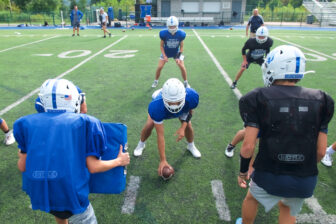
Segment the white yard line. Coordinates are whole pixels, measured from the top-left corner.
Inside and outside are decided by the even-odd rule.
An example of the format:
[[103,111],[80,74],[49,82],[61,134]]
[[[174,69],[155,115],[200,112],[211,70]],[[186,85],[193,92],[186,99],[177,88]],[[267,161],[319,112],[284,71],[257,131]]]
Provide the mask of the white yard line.
[[[217,68],[220,72],[226,81],[229,86],[233,85],[232,84],[232,81],[229,76],[220,64],[216,58],[210,50],[206,45],[204,42],[195,30],[193,28],[193,31],[196,36],[199,40],[205,49],[216,66]],[[238,88],[234,88],[233,91],[237,98],[240,99],[242,95]]]
[[226,221],[231,221],[231,217],[229,208],[227,204],[226,203],[226,198],[224,193],[222,181],[220,180],[212,180],[211,183],[213,196],[215,197],[216,202],[216,206],[219,216],[220,219]]
[[124,200],[124,203],[122,207],[121,212],[123,214],[132,214],[134,211],[136,200],[138,190],[140,186],[140,177],[138,176],[130,176],[130,179],[128,183]]
[[274,36],[270,36],[274,39],[276,39],[283,42],[297,47],[300,48],[313,52],[322,56],[327,57],[331,59],[336,60],[336,57],[331,56],[315,50],[305,47],[301,46],[301,45],[290,42]]
[[[105,51],[118,43],[127,37],[127,35],[119,39],[113,43],[109,45],[103,49],[89,57],[84,60],[70,69],[56,77],[57,78],[61,78],[78,68],[92,59]],[[25,96],[8,106],[0,111],[0,116],[6,113],[26,100],[35,94],[39,92],[39,88],[37,88]]]
[[21,47],[30,45],[41,42],[51,39],[58,37],[60,36],[59,35],[51,37],[36,41],[20,45],[9,48],[2,50],[0,50],[0,53],[8,51],[14,49]]
[[305,202],[309,208],[313,213],[305,214],[299,214],[297,217],[297,223],[301,223],[320,224],[335,224],[336,222],[336,215],[329,215],[326,213],[318,202],[318,201],[313,195],[313,197],[306,199],[305,198]]

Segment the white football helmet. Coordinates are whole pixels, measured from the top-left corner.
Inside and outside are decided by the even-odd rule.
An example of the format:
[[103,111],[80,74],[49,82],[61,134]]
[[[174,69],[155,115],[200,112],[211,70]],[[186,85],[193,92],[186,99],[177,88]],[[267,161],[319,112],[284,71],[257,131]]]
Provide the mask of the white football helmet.
[[260,44],[265,43],[267,40],[269,35],[269,31],[268,30],[265,26],[262,26],[258,28],[256,32],[256,41]]
[[171,34],[175,34],[178,29],[179,22],[177,18],[174,16],[170,16],[167,20],[167,26],[168,30]]
[[[186,91],[184,86],[182,82],[179,80],[175,78],[171,78],[166,81],[163,86],[162,91],[162,96],[164,103],[165,106],[169,112],[173,113],[177,113],[182,110],[182,109],[185,104]],[[170,103],[175,103],[173,104]]]
[[275,80],[288,79],[302,79],[306,73],[310,73],[315,71],[309,71],[305,72],[306,59],[304,55],[301,50],[296,47],[288,45],[281,45],[272,50],[267,56],[264,63],[262,65],[262,69],[264,84],[267,87],[271,86]]
[[39,96],[44,108],[46,112],[71,112],[80,113],[80,107],[81,97],[75,85],[71,82],[65,79],[48,79],[41,85]]

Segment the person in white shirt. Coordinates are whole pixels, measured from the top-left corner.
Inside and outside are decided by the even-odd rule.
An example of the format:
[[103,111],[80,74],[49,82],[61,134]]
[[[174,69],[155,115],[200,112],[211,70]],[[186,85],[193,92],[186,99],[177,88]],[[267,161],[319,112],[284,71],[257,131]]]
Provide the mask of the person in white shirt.
[[111,36],[111,34],[107,29],[106,25],[108,20],[108,16],[106,12],[104,12],[104,8],[102,8],[100,9],[101,23],[102,29],[104,32],[104,36],[102,37],[106,38],[106,34],[107,32],[110,38]]

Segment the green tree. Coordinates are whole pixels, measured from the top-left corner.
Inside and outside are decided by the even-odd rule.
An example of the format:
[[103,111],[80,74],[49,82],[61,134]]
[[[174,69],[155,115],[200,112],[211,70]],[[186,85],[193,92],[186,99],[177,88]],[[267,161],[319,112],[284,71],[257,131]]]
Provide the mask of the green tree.
[[14,2],[21,10],[26,11],[27,7],[26,9],[27,4],[32,0],[12,0],[12,2]]
[[269,8],[271,9],[272,13],[277,6],[278,6],[279,2],[279,0],[271,0],[269,3]]
[[87,3],[87,0],[78,0],[78,5],[79,11],[80,9],[83,13],[86,9]]
[[283,6],[287,6],[289,4],[289,0],[280,0]]
[[76,4],[77,6],[77,4],[76,0],[71,0],[70,3],[70,10],[72,10],[73,9]]
[[293,6],[294,10],[302,5],[303,0],[290,0],[290,4]]
[[38,12],[51,12],[57,10],[61,5],[61,0],[31,0],[27,5],[27,9],[31,11]]

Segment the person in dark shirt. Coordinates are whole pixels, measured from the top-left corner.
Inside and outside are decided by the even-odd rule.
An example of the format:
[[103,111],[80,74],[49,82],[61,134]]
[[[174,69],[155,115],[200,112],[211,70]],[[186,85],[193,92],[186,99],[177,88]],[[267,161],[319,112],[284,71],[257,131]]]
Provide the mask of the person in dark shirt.
[[334,111],[334,101],[329,95],[320,90],[301,87],[295,84],[309,72],[305,72],[305,64],[306,60],[304,55],[296,46],[282,45],[271,51],[262,66],[262,70],[265,87],[252,90],[240,99],[239,106],[241,117],[246,127],[244,140],[240,155],[240,172],[238,178],[238,185],[244,189],[247,185],[249,164],[253,154],[258,133],[260,132],[259,149],[253,165],[254,169],[247,194],[242,204],[242,218],[238,219],[236,223],[253,224],[256,216],[259,202],[264,206],[266,212],[270,211],[277,203],[279,207],[279,224],[294,224],[303,204],[304,199],[312,196],[316,185],[318,172],[317,163],[322,159],[326,152],[328,124],[332,118]]
[[[269,37],[269,33],[267,28],[263,26],[258,29],[256,38],[249,38],[245,43],[243,48],[242,49],[242,53],[243,61],[241,65],[241,67],[236,76],[234,81],[231,86],[231,90],[232,89],[236,88],[238,80],[239,80],[244,71],[248,68],[251,63],[256,63],[260,65],[261,66],[264,61],[264,56],[268,54],[273,44],[273,40]],[[250,50],[247,53],[246,55],[246,50]]]
[[248,31],[250,26],[250,38],[255,38],[256,36],[256,32],[258,29],[260,27],[264,25],[263,17],[258,13],[258,9],[254,9],[253,11],[253,15],[249,18],[246,28],[246,36],[248,36]]

